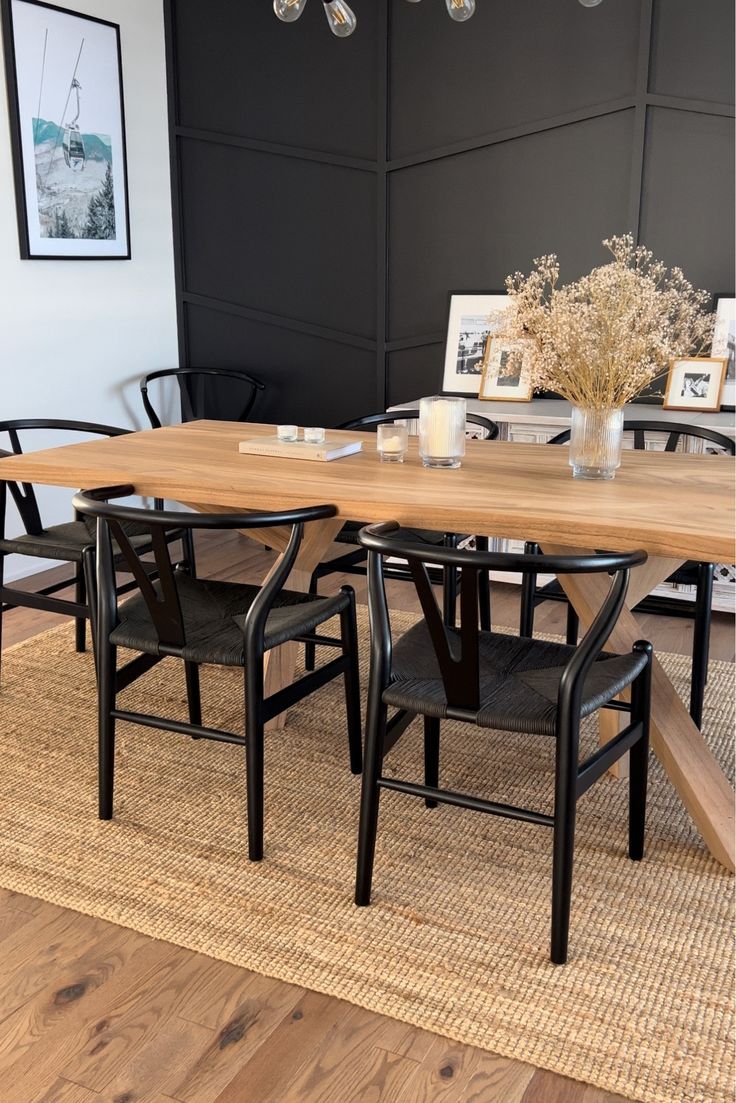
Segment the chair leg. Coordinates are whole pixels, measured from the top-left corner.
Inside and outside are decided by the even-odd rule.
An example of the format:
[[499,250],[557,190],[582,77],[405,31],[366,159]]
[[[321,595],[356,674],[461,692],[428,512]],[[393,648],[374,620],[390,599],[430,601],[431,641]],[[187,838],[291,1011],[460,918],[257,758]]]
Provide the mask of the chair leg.
[[112,820],[113,808],[115,739],[115,719],[111,714],[115,706],[116,649],[107,642],[98,641],[98,750],[99,818],[103,820]]
[[[534,610],[534,602],[537,579],[536,573],[523,574],[521,593],[520,622],[520,635],[525,638],[533,638]],[[532,542],[526,542],[524,548],[524,554],[539,554],[539,544]]]
[[696,726],[701,727],[704,696],[707,674],[712,614],[711,610],[714,574],[714,565],[709,563],[699,563],[698,568],[698,577],[696,593],[691,680],[690,714]]
[[563,964],[567,961],[570,917],[576,811],[576,788],[579,728],[577,718],[569,717],[561,726],[557,736],[553,851],[551,943],[551,961],[555,964]]
[[[75,565],[75,601],[80,604],[84,604],[87,600],[87,590],[83,565],[81,562]],[[75,647],[77,653],[83,653],[86,649],[86,618],[78,616],[75,620]]]
[[630,750],[629,833],[629,857],[637,862],[643,858],[644,848],[648,772],[651,683],[652,646],[649,642],[638,641],[634,646],[634,651],[646,653],[648,659],[646,667],[632,685],[631,706],[631,722],[642,724],[642,736]]
[[[196,662],[185,661],[184,664],[188,707],[189,721],[192,724],[201,725],[202,721],[199,667]],[[199,738],[197,735],[192,738]]]
[[381,774],[387,710],[382,701],[382,687],[374,683],[369,688],[368,711],[366,725],[365,758],[363,770],[359,827],[358,852],[355,895],[355,903],[359,906],[367,906],[370,902],[379,809],[380,789],[377,783]]
[[577,646],[579,633],[579,618],[572,604],[568,602],[567,607],[566,636],[566,642],[568,645]]
[[[440,725],[440,718],[424,716],[424,785],[434,788],[439,788]],[[436,808],[438,802],[429,798],[425,798],[425,804],[427,808]]]
[[[486,570],[479,573],[478,585],[480,628],[484,631],[491,631],[491,595],[489,574]],[[476,536],[476,548],[480,551],[487,552],[489,549],[489,538],[486,536]]]
[[[456,614],[458,591],[458,577],[457,570],[453,567],[445,567],[443,571],[443,621],[447,627],[456,627]],[[447,533],[444,539],[444,547],[457,548],[458,541],[457,534]]]
[[[313,671],[316,666],[316,645],[312,643],[306,643],[304,652],[305,668],[308,671]],[[312,572],[309,583],[308,593],[315,596],[318,592],[318,581],[317,570]]]
[[360,687],[358,657],[358,644],[355,596],[352,587],[342,587],[341,592],[349,594],[350,605],[341,615],[342,654],[349,660],[344,675],[344,682],[349,749],[350,769],[354,775],[360,774],[362,769],[362,741]]
[[245,676],[246,686],[246,772],[248,839],[248,855],[250,861],[261,861],[263,856],[264,814],[264,732],[263,707],[263,656],[253,658],[247,663]]

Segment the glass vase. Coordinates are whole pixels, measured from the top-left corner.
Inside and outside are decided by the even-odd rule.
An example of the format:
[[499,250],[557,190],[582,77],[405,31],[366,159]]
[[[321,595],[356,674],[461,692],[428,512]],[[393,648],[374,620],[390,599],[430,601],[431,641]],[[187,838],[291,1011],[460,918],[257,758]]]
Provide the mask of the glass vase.
[[572,412],[569,463],[573,470],[573,478],[610,480],[614,478],[616,469],[620,466],[623,429],[623,409],[589,409],[573,407]]

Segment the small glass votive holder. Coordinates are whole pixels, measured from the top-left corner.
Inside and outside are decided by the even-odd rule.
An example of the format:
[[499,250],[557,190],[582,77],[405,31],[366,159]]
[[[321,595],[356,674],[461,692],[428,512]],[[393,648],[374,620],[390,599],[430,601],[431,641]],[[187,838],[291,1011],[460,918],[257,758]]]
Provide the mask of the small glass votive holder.
[[406,425],[397,423],[386,423],[377,425],[377,438],[376,443],[381,462],[388,463],[403,463],[408,447],[408,433]]
[[460,397],[440,396],[432,396],[420,399],[419,436],[419,450],[424,467],[445,468],[458,468],[465,453],[466,433],[466,400]]
[[277,438],[279,441],[290,442],[295,442],[298,438],[298,427],[295,425],[277,425]]
[[304,439],[305,443],[322,444],[325,440],[325,429],[321,427],[304,427]]

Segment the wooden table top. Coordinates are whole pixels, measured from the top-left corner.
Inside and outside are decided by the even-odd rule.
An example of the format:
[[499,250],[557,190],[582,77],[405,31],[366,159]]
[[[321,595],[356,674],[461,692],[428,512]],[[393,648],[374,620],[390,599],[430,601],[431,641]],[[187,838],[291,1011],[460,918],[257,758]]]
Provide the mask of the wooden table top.
[[606,482],[572,480],[566,447],[469,440],[462,467],[455,470],[424,469],[418,456],[416,439],[411,437],[408,457],[402,466],[379,463],[372,434],[344,433],[345,438],[362,437],[366,443],[362,452],[327,464],[238,454],[238,441],[253,436],[274,434],[274,426],[213,421],[201,421],[107,439],[99,439],[0,460],[0,478],[76,488],[131,483],[139,494],[231,509],[276,509],[327,502],[335,504],[344,520],[377,521],[395,519],[409,526],[618,550],[646,549],[651,555],[729,563],[736,560],[734,525],[735,460],[729,456],[625,451],[615,480]]

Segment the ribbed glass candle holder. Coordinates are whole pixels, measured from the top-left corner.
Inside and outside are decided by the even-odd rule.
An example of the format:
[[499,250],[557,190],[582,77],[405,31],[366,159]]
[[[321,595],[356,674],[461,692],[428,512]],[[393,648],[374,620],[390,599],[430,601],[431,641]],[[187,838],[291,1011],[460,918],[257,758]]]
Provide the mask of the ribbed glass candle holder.
[[459,468],[465,452],[466,402],[464,398],[444,396],[433,396],[420,399],[419,436],[419,450],[424,466],[439,468]]
[[614,478],[616,469],[620,466],[623,429],[623,409],[586,409],[573,407],[569,453],[569,463],[573,470],[573,477],[594,480],[609,480]]

